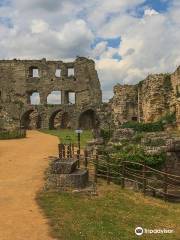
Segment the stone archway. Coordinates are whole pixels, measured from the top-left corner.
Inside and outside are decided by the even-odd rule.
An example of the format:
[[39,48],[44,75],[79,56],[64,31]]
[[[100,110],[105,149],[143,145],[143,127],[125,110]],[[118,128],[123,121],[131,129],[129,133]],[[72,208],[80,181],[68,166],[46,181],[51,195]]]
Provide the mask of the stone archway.
[[41,128],[41,118],[38,112],[37,111],[37,110],[32,109],[27,111],[22,115],[21,120],[21,126],[25,129],[37,129]]
[[70,122],[69,118],[69,114],[66,112],[61,111],[63,110],[58,110],[54,112],[53,112],[49,120],[49,129],[64,129],[69,128],[69,122]]
[[91,109],[90,109],[88,110],[87,110],[82,113],[81,114],[79,118],[79,127],[82,129],[92,129],[97,128],[98,124],[98,123],[95,111]]

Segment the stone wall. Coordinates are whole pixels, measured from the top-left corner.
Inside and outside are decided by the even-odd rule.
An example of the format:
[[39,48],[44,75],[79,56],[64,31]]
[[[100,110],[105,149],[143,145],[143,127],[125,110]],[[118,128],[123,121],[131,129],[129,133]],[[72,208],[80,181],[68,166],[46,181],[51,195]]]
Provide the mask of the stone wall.
[[[98,109],[102,102],[102,96],[101,89],[94,61],[83,57],[79,57],[73,62],[66,63],[62,61],[47,61],[46,59],[38,60],[0,60],[0,109],[1,107],[0,119],[1,129],[14,128],[18,127],[20,122],[27,127],[29,121],[29,128],[36,128],[37,121],[40,121],[40,127],[47,128],[51,125],[54,125],[50,122],[54,121],[55,117],[58,112],[65,113],[69,115],[70,122],[69,127],[76,128],[79,124],[79,118],[81,114],[89,110],[95,115],[91,118],[95,117],[97,107]],[[61,104],[47,104],[47,96],[54,91],[61,91]],[[31,102],[31,97],[33,93],[38,93],[40,97],[40,105],[33,105]],[[69,97],[72,92],[75,96],[75,102],[71,104],[70,97]],[[31,121],[31,119],[36,119],[35,121]],[[7,124],[7,118],[9,123],[11,124]],[[57,76],[57,71],[59,72]]]
[[137,120],[138,110],[138,90],[137,86],[127,85],[121,85],[119,84],[114,87],[114,96],[112,102],[113,117],[115,125],[117,126],[122,123],[128,121],[130,121],[134,119]]
[[160,74],[150,75],[144,80],[135,85],[121,85],[119,84],[114,87],[114,96],[111,103],[114,121],[115,125],[119,126],[118,125],[124,122],[130,121],[132,120],[142,122],[152,122],[156,121],[162,117],[167,113],[176,112],[177,124],[179,127],[180,117],[180,81],[180,67],[172,74]]

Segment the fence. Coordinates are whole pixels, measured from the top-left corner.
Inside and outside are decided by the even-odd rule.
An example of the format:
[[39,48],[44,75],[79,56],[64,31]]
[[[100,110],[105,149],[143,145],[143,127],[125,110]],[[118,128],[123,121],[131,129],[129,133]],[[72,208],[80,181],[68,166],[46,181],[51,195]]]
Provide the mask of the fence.
[[94,154],[96,155],[90,157],[85,150],[84,157],[84,165],[87,169],[89,164],[94,164],[94,180],[97,184],[99,177],[106,179],[108,185],[112,181],[121,185],[123,190],[126,186],[135,188],[141,191],[145,195],[149,195],[163,198],[166,202],[166,200],[180,201],[180,176],[168,173],[167,167],[165,165],[164,171],[160,171],[156,169],[150,167],[145,164],[147,163],[140,163],[129,161],[121,161],[120,164],[113,164],[110,157],[102,155]]
[[150,167],[145,164],[147,163],[140,163],[129,161],[121,161],[120,164],[113,164],[111,160],[109,155],[91,154],[86,150],[85,150],[80,154],[76,147],[73,144],[64,148],[63,144],[59,144],[59,155],[62,159],[66,154],[70,157],[77,158],[78,162],[78,167],[88,169],[91,180],[96,183],[98,182],[98,178],[106,179],[107,184],[114,182],[120,185],[123,190],[126,187],[135,187],[145,195],[147,194],[156,197],[160,197],[167,201],[167,200],[180,201],[180,176],[169,174],[166,165],[164,171],[160,171],[156,169]]

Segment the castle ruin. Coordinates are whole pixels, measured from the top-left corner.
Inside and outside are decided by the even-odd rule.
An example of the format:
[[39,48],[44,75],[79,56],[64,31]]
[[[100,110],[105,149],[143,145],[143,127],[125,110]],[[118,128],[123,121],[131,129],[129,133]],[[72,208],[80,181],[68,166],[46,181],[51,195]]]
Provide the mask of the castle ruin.
[[116,127],[123,123],[128,121],[151,122],[157,121],[167,113],[176,113],[177,126],[180,127],[180,67],[178,67],[176,71],[172,74],[158,74],[150,75],[144,80],[135,85],[121,85],[119,84],[114,87],[114,95],[111,106],[113,115],[114,123]]
[[[47,61],[46,59],[38,60],[0,60],[0,130],[10,130],[15,129],[20,126],[28,129],[39,128],[54,129],[59,123],[59,127],[64,128],[76,128],[80,127],[86,129],[96,127],[98,120],[96,114],[97,109],[102,102],[102,96],[99,79],[96,71],[94,61],[83,57],[78,57],[75,61],[66,63],[62,61]],[[47,99],[54,91],[60,95],[54,95],[55,98],[60,97],[58,104],[53,103],[48,104]],[[38,103],[32,103],[33,96],[38,99]]]
[[[117,128],[123,123],[129,121],[150,122],[157,121],[167,113],[176,113],[177,126],[180,128],[180,67],[172,74],[158,74],[150,75],[144,80],[135,85],[121,85],[119,84],[114,87],[114,95],[109,103],[102,103],[102,95],[101,88],[94,61],[83,57],[78,57],[74,62],[52,61],[47,61],[46,59],[38,60],[0,60],[0,130],[12,130],[21,127],[28,129],[33,129],[42,128],[46,129],[65,128],[74,128],[91,129],[111,123]],[[49,104],[48,98],[54,93],[55,100]],[[33,98],[37,101],[33,102]],[[58,99],[58,102],[54,102]]]

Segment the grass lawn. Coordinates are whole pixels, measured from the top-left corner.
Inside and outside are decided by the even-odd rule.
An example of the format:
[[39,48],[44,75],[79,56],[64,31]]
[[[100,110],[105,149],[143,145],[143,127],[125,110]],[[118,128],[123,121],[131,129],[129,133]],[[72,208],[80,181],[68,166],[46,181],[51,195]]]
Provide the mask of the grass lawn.
[[[67,129],[60,129],[58,130],[40,130],[43,132],[49,134],[54,135],[58,137],[59,137],[59,138],[62,143],[66,143],[67,141],[67,137],[68,135],[71,139],[71,142],[75,144],[77,144],[77,133],[76,135],[75,130]],[[84,147],[88,141],[92,139],[93,138],[91,130],[84,130],[82,134],[81,135],[81,146]]]
[[[97,187],[98,196],[89,196],[81,194],[62,193],[52,192],[44,192],[39,195],[38,201],[49,221],[52,228],[52,235],[58,239],[65,240],[78,240],[82,239],[87,240],[133,240],[137,239],[158,240],[180,240],[180,204],[176,204],[166,203],[160,200],[148,197],[144,198],[142,194],[127,190],[121,190],[120,186],[112,184],[109,186],[101,180]],[[174,230],[174,234],[145,234],[140,237],[135,236],[134,229],[138,226],[149,229],[165,228]]]

